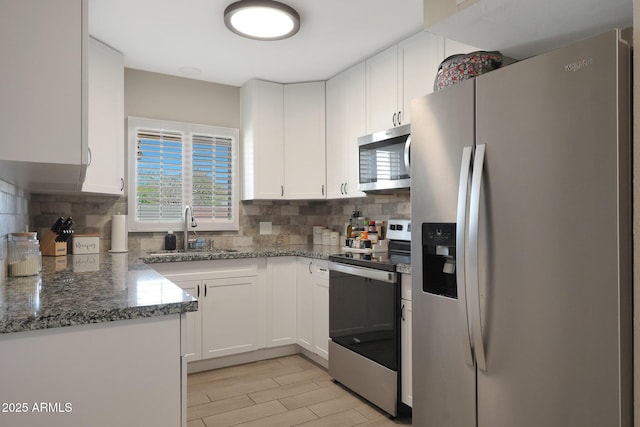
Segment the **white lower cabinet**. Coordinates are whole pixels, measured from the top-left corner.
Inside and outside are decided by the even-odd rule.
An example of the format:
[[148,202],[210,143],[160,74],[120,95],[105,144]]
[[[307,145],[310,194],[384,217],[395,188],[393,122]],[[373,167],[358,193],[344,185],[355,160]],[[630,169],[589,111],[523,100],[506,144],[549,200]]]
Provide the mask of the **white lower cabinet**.
[[297,313],[297,289],[296,276],[297,266],[296,257],[275,257],[267,259],[267,299],[266,312],[267,316],[266,323],[266,347],[272,347],[296,343],[297,329],[296,325]]
[[411,287],[411,275],[407,274],[402,274],[401,279],[401,347],[401,401],[412,408],[412,314]]
[[204,293],[203,303],[204,319],[202,327],[202,352],[203,358],[217,357],[241,353],[259,349],[259,330],[261,322],[259,315],[259,302],[257,286],[257,275],[236,277],[208,279],[203,282]]
[[189,354],[188,361],[192,361],[235,354],[257,350],[263,341],[264,320],[263,297],[260,287],[258,261],[254,259],[240,259],[205,262],[200,261],[158,264],[151,266],[194,297],[198,298],[199,306],[198,311],[187,317],[187,347]]
[[[186,313],[186,358],[187,362],[199,360],[202,358],[201,348],[202,348],[201,332],[202,328],[202,306],[200,303],[197,311]],[[170,279],[187,293],[198,299],[202,291],[202,281],[198,280],[188,280]]]
[[150,265],[199,301],[198,311],[186,314],[186,360],[190,362],[248,352],[260,349],[296,344],[328,361],[329,321],[329,273],[327,261],[300,257],[291,256],[266,258],[164,263]]
[[323,358],[328,360],[329,320],[328,304],[329,288],[329,274],[327,261],[300,257],[298,261],[297,280],[297,318],[298,344],[307,350]]
[[313,272],[314,276],[313,311],[313,344],[314,352],[321,357],[328,360],[329,322],[329,271],[327,261],[315,260]]
[[298,258],[297,265],[297,343],[306,350],[313,352],[313,302],[314,292],[313,269],[314,260],[309,258]]

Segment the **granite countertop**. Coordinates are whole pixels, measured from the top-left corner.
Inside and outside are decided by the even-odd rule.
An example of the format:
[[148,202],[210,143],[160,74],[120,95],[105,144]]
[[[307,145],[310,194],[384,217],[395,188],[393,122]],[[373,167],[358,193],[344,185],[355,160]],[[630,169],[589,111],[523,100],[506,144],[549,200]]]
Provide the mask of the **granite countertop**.
[[208,260],[215,260],[272,257],[285,256],[299,256],[317,259],[322,259],[327,260],[330,254],[340,253],[340,247],[336,246],[310,245],[297,245],[254,247],[224,248],[219,248],[211,250],[191,250],[187,252],[168,252],[158,251],[146,253],[134,254],[139,261],[147,264],[173,262]]
[[[273,247],[218,248],[211,251],[203,250],[204,251],[194,250],[187,252],[167,252],[159,251],[147,253],[134,254],[138,262],[142,262],[148,264],[173,262],[207,260],[216,260],[271,257],[284,256],[300,256],[310,258],[328,260],[329,256],[340,252],[340,246],[310,245],[292,245]],[[397,268],[400,273],[407,274],[411,274],[411,264],[398,264]]]
[[102,253],[86,255],[70,255],[63,257],[42,257],[43,269],[39,275],[5,279],[0,285],[0,333],[9,333],[33,330],[174,314],[198,310],[197,301],[177,286],[149,267],[140,263],[130,263],[130,253],[119,254]]

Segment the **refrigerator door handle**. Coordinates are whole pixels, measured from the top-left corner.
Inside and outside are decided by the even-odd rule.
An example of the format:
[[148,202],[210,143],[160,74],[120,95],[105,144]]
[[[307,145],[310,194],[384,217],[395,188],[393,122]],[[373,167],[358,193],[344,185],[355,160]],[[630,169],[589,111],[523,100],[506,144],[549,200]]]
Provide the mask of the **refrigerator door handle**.
[[479,273],[478,244],[480,198],[486,146],[485,144],[479,144],[476,146],[473,169],[470,200],[469,215],[469,288],[471,321],[471,325],[476,362],[479,369],[487,372],[486,363],[486,357],[483,339],[480,310]]
[[471,344],[471,336],[469,326],[469,319],[467,303],[465,259],[465,247],[466,225],[467,204],[469,181],[472,153],[472,147],[468,146],[463,149],[460,171],[457,210],[456,235],[456,278],[459,313],[459,321],[461,332],[465,362],[470,366],[474,366]]

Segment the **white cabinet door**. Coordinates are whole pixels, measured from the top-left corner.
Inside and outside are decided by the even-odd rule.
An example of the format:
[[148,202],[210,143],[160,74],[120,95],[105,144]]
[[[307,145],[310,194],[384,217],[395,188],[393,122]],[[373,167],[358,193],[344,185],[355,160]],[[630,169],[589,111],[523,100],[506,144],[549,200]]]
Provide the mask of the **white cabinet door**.
[[366,112],[365,89],[366,83],[365,62],[351,68],[329,80],[326,87],[327,111],[327,139],[326,143],[327,173],[327,198],[335,199],[340,198],[364,197],[365,193],[358,191],[359,173],[358,138],[366,133]]
[[398,125],[398,87],[400,77],[398,73],[398,46],[394,45],[373,57],[366,60],[366,83],[367,105],[367,133],[372,133],[377,131],[389,129]]
[[326,162],[327,198],[331,199],[335,199],[344,197],[344,186],[347,181],[347,175],[348,167],[346,153],[345,149],[347,136],[347,103],[346,80],[345,73],[341,73],[326,82]]
[[365,193],[358,190],[359,178],[359,161],[358,138],[366,134],[366,67],[365,62],[363,62],[349,69],[345,73],[345,83],[347,106],[346,137],[345,141],[347,177],[344,188],[344,197],[366,197]]
[[402,69],[402,83],[401,94],[402,98],[400,118],[402,124],[411,123],[411,100],[433,92],[433,86],[439,64],[444,58],[444,37],[423,31],[399,43],[399,63]]
[[[199,302],[198,310],[195,312],[190,312],[186,313],[186,358],[188,362],[199,360],[202,358],[201,348],[202,348],[201,332],[202,328],[202,306]],[[172,278],[168,275],[167,278],[177,285],[194,298],[199,298],[202,291],[202,282],[199,280],[181,280]]]
[[120,195],[124,193],[124,160],[125,156],[124,141],[124,62],[122,53],[117,51],[95,39],[89,38],[89,66],[88,137],[89,157],[85,181],[82,188],[82,192],[88,192]]
[[297,311],[297,286],[296,279],[297,263],[295,257],[267,258],[267,303],[266,312],[267,316],[266,323],[266,346],[271,347],[289,344],[295,344],[297,331],[296,325]]
[[260,316],[257,280],[256,276],[216,279],[207,279],[203,281],[204,296],[201,300],[204,307],[204,313],[202,331],[202,346],[203,358],[216,357],[257,350],[259,346],[259,329],[262,325]]
[[444,39],[444,50],[445,48],[444,56],[445,58],[456,54],[465,54],[482,49],[476,47],[459,42],[449,39]]
[[284,164],[285,184],[284,193],[286,199],[322,199],[326,198],[325,139],[325,81],[295,84],[287,84],[284,88]]
[[309,351],[314,352],[313,343],[313,313],[314,301],[313,260],[308,258],[298,258],[297,265],[297,340],[299,345]]
[[401,401],[411,407],[412,405],[412,304],[411,283],[412,279],[410,274],[402,274],[401,277],[401,360]]
[[37,0],[3,1],[0,16],[0,55],[3,64],[0,82],[0,127],[3,141],[0,160],[13,163],[0,166],[0,177],[11,182],[18,179],[29,189],[40,191],[78,191],[84,178],[87,160],[87,59],[88,29],[87,0],[63,0],[51,2]]
[[314,352],[319,356],[327,360],[329,357],[328,349],[329,335],[329,276],[328,263],[325,261],[316,261],[314,267],[314,284],[313,307],[313,332]]
[[251,80],[240,89],[241,103],[241,136],[243,172],[243,192],[242,196],[243,200],[258,199],[284,199],[284,85],[276,83],[257,80]]

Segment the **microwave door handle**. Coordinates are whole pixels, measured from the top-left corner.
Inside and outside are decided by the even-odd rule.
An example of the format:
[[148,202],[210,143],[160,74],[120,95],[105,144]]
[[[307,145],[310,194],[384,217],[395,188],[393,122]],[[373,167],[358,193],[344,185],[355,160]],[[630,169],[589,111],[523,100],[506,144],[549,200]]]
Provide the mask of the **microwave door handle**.
[[404,161],[405,167],[408,173],[410,173],[410,152],[411,140],[411,136],[409,135],[405,143],[404,152]]

